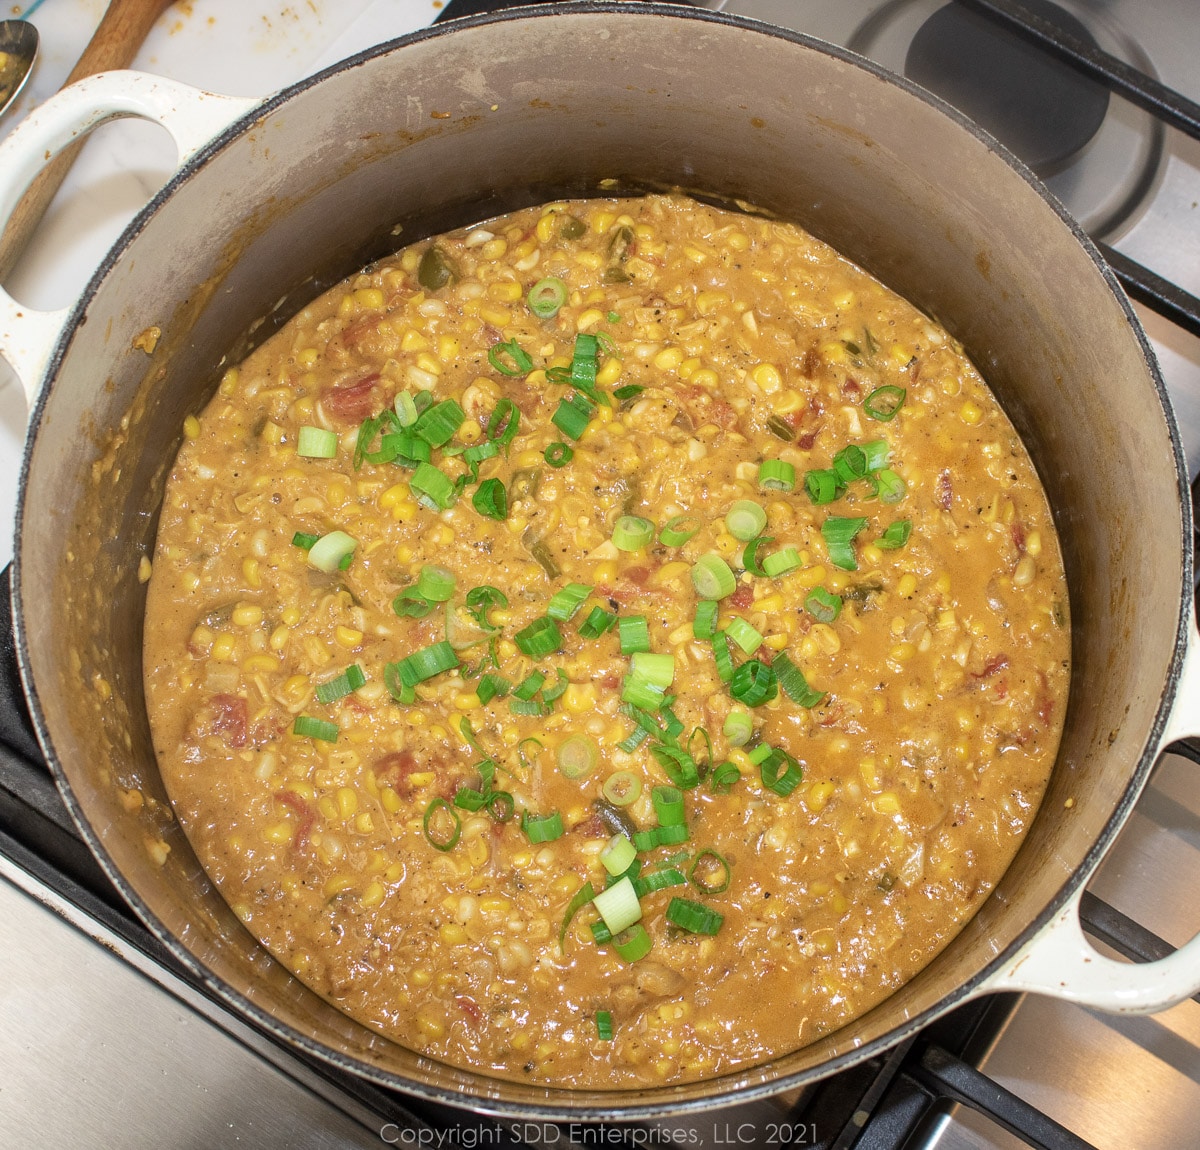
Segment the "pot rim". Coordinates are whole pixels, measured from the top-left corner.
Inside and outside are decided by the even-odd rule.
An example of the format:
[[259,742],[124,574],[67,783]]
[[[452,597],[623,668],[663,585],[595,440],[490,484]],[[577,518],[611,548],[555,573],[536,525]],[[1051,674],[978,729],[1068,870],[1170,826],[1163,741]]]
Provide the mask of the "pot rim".
[[[548,1121],[600,1121],[674,1117],[760,1100],[827,1077],[881,1054],[972,998],[989,992],[987,985],[1021,949],[1062,912],[1099,863],[1127,819],[1154,766],[1176,695],[1189,634],[1193,557],[1192,517],[1187,467],[1171,403],[1153,351],[1133,307],[1093,241],[1019,158],[943,99],[864,57],[812,36],[734,14],[697,9],[659,0],[570,0],[565,4],[522,6],[434,25],[361,51],[272,94],[230,124],[186,161],[137,215],[107,253],[72,306],[48,362],[29,421],[18,486],[15,554],[11,570],[13,630],[18,667],[37,737],[61,795],[82,836],[108,878],[151,932],[210,996],[284,1046],[381,1087],[488,1116]],[[1183,565],[1175,637],[1166,684],[1145,746],[1115,809],[1082,860],[1039,914],[979,971],[921,1012],[878,1037],[806,1069],[766,1077],[765,1063],[681,1086],[612,1092],[612,1104],[598,1105],[589,1099],[605,1092],[588,1090],[589,1102],[572,1105],[573,1091],[564,1087],[533,1088],[475,1072],[461,1071],[503,1089],[510,1085],[545,1099],[525,1101],[469,1096],[451,1088],[415,1082],[339,1052],[281,1022],[208,970],[161,922],[121,873],[83,812],[56,752],[33,678],[24,623],[21,545],[29,468],[48,398],[74,333],[112,269],[161,206],[215,154],[304,91],[374,59],[417,43],[492,24],[570,16],[661,17],[721,25],[785,41],[838,59],[938,109],[1016,171],[1071,232],[1105,282],[1135,336],[1165,418],[1174,459],[1180,507]],[[650,1101],[621,1102],[629,1094],[652,1096]],[[672,1097],[696,1089],[700,1097]]]

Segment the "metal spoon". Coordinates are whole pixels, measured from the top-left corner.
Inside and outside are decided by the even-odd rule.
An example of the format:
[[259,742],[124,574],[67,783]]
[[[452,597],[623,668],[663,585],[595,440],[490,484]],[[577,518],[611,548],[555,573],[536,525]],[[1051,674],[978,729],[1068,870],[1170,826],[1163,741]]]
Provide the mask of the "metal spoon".
[[39,38],[36,28],[31,23],[21,20],[0,20],[0,115],[4,112],[13,100],[18,96],[30,74],[38,51]]

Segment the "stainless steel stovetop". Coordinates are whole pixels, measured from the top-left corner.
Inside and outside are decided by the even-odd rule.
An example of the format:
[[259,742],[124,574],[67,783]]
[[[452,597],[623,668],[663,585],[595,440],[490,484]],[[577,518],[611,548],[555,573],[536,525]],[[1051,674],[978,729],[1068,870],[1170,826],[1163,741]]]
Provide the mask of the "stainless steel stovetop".
[[[607,1136],[574,1127],[501,1128],[474,1115],[408,1114],[403,1100],[324,1075],[225,1014],[176,972],[81,869],[79,884],[48,881],[72,851],[52,813],[45,825],[33,819],[29,854],[0,819],[0,1145],[36,1148],[65,1145],[249,1147],[608,1145],[761,1146],[1011,1148],[1031,1145],[965,1106],[940,1102],[909,1131],[898,1094],[847,1080],[842,1089],[854,1097],[849,1126],[830,1124],[827,1108],[790,1110],[795,1098]],[[1162,1150],[1200,1145],[1200,1004],[1192,1000],[1153,1018],[1113,1017],[1037,998],[1000,1003],[962,1043],[973,1065],[1062,1125],[1098,1150]],[[303,6],[248,0],[234,14],[214,0],[194,0],[164,17],[137,65],[221,91],[260,95],[335,59],[429,23],[442,5],[424,0],[311,0]],[[1200,294],[1200,144],[1114,97],[1101,129],[1077,158],[1046,171],[1047,184],[1098,239],[1194,294]],[[1189,896],[1200,878],[1200,777],[1191,761],[1169,754],[1089,889],[1175,946],[1200,929],[1200,901]],[[8,286],[34,306],[61,305],[82,283],[107,245],[171,166],[149,142],[119,135],[87,152],[51,219]],[[1200,101],[1200,14],[1192,0],[1061,0],[1106,50]],[[942,8],[941,0],[705,0],[704,6],[781,24],[853,48],[900,72],[923,20]],[[1193,476],[1200,470],[1200,338],[1139,307],[1167,380]],[[98,0],[50,0],[33,6],[52,51],[31,100],[52,90],[100,15]],[[0,560],[8,562],[23,403],[0,363],[0,491],[8,518]],[[45,777],[14,775],[10,756],[0,752],[0,784],[54,807]],[[115,172],[133,167],[132,186]],[[246,33],[234,48],[227,34]]]

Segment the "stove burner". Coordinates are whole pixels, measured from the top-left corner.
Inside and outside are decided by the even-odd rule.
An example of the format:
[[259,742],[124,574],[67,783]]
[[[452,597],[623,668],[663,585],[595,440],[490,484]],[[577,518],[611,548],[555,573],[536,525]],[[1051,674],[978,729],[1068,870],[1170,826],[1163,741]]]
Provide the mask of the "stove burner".
[[[1060,168],[1096,135],[1108,111],[1109,91],[1000,24],[957,3],[939,9],[919,28],[910,45],[905,62],[905,75],[959,108],[1016,153],[1043,177]],[[1098,43],[1081,22],[1050,0],[1023,0],[1024,5],[1033,13],[1097,49]]]

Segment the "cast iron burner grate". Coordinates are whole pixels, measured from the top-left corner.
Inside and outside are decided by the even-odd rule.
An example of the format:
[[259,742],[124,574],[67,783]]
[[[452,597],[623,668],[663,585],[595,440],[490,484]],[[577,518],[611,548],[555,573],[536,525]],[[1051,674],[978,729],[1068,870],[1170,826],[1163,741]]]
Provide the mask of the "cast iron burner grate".
[[[927,1145],[954,1106],[968,1106],[1029,1146],[1044,1150],[1087,1150],[1091,1145],[981,1072],[978,1065],[1015,1010],[1020,996],[1000,995],[966,1004],[885,1054],[816,1084],[771,1114],[772,1140],[765,1139],[761,1112],[747,1113],[738,1106],[704,1115],[708,1145],[829,1150],[902,1150]],[[0,631],[0,853],[97,922],[136,953],[208,995],[136,919],[80,839],[41,756],[28,717],[16,668],[11,631]],[[534,1127],[504,1122],[388,1092],[322,1063],[305,1059],[313,1070],[376,1117],[384,1144],[555,1148],[602,1147],[618,1150],[687,1144],[668,1123],[609,1126]],[[1084,44],[1010,0],[962,0],[1071,65],[1092,80],[1147,109],[1167,123],[1200,139],[1200,107],[1091,45]],[[1192,334],[1200,337],[1200,299],[1102,244],[1101,250],[1128,294]],[[1133,961],[1151,961],[1172,952],[1171,946],[1088,892],[1081,905],[1084,927],[1093,938]],[[511,0],[450,0],[439,21],[516,6]],[[0,618],[11,617],[11,589],[7,571],[0,573]],[[1171,749],[1200,763],[1200,745],[1187,740]]]

